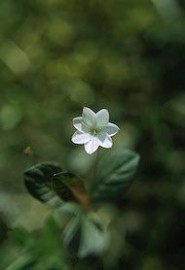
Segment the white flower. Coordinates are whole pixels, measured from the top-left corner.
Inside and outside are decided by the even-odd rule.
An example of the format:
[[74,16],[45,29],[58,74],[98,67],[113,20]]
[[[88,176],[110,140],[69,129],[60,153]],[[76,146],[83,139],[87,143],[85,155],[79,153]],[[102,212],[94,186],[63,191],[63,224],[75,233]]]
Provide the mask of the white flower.
[[73,134],[72,138],[72,142],[76,144],[84,144],[86,152],[90,154],[94,153],[98,148],[100,146],[106,148],[111,148],[112,146],[112,139],[111,137],[116,134],[119,130],[118,126],[112,123],[109,123],[109,114],[108,110],[104,109],[101,110],[96,113],[94,112],[90,109],[84,106],[83,110],[82,117],[77,117],[73,119],[73,124],[77,131]]

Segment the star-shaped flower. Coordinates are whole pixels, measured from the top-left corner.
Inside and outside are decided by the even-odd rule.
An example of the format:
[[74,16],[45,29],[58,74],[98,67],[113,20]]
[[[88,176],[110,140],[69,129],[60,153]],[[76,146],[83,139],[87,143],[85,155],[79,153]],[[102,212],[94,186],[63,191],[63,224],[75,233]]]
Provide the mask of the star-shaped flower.
[[100,146],[106,148],[111,148],[112,146],[112,139],[111,137],[116,134],[119,130],[118,126],[112,123],[109,123],[109,114],[108,110],[104,109],[101,110],[96,113],[94,112],[90,109],[84,106],[83,110],[82,117],[77,117],[73,119],[73,124],[77,131],[73,134],[72,138],[72,142],[76,144],[84,144],[86,152],[90,154],[94,153],[98,148]]

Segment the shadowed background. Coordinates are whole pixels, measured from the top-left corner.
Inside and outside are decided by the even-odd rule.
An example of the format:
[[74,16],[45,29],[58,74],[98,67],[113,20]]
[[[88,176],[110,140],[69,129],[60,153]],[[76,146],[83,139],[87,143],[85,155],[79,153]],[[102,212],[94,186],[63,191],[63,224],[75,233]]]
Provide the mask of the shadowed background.
[[183,269],[185,214],[184,150],[185,122],[185,96],[184,92],[185,82],[185,3],[181,0],[146,0],[112,1],[55,0],[13,1],[0,1],[0,143],[0,213],[8,225],[21,225],[30,230],[40,227],[48,212],[46,208],[33,200],[27,193],[23,184],[23,171],[36,162],[48,160],[60,162],[63,166],[81,172],[87,170],[91,160],[85,159],[83,147],[72,144],[71,139],[73,133],[72,118],[81,115],[83,106],[87,106],[96,111],[106,107],[110,112],[110,121],[116,123],[121,129],[117,137],[113,138],[115,145],[136,150],[141,156],[140,168],[135,181],[125,199],[123,207],[128,228],[127,239],[130,249],[123,257],[121,264],[125,269],[150,270],[170,270]]

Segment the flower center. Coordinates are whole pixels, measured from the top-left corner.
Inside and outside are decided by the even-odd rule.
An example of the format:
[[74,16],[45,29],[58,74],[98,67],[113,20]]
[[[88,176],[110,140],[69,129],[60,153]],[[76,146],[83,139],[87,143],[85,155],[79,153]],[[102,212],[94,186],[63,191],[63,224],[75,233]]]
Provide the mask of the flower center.
[[93,136],[98,135],[96,134],[100,131],[96,128],[92,128],[90,132],[92,136],[93,134]]

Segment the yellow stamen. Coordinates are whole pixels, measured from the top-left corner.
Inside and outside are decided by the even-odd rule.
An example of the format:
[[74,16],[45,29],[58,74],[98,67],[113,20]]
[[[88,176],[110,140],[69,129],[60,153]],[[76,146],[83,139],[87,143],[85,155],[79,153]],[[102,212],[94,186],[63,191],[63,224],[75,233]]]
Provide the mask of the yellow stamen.
[[94,136],[97,135],[98,131],[98,129],[94,128],[91,130],[91,134]]

